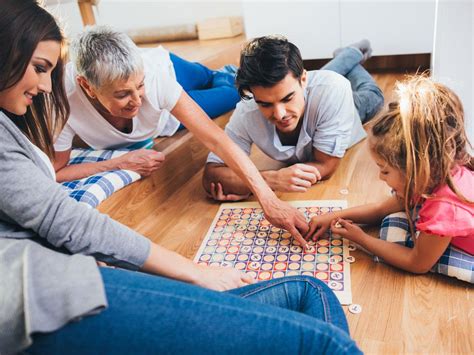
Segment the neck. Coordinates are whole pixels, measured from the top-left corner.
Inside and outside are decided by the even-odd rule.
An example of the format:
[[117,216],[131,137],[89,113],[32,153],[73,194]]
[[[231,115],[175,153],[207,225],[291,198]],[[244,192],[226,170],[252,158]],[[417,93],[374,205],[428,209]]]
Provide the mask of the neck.
[[279,137],[282,144],[283,145],[296,146],[298,140],[302,125],[303,121],[303,117],[301,117],[296,127],[293,131],[285,133],[281,132],[277,129],[277,133]]

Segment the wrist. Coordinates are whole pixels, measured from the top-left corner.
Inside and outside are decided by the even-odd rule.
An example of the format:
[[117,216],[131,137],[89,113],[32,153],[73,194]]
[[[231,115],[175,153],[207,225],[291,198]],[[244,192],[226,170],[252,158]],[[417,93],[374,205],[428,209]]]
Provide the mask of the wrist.
[[275,182],[277,174],[277,171],[269,170],[265,171],[262,171],[261,174],[263,178],[267,184],[272,190],[276,190],[275,187]]

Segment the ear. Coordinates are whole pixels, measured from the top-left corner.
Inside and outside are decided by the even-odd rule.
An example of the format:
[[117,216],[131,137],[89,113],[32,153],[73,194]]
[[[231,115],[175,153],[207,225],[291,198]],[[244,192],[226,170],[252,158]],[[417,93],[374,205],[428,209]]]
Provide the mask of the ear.
[[307,71],[304,69],[302,74],[300,78],[300,83],[302,87],[302,88],[306,88],[307,82]]
[[96,91],[92,85],[87,81],[87,79],[82,76],[77,76],[76,78],[77,82],[82,88],[90,98],[95,99],[97,96]]

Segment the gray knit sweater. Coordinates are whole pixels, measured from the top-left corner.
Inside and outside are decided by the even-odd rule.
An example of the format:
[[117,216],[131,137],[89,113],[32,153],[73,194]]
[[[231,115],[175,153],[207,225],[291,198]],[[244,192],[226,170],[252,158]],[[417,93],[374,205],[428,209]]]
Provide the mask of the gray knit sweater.
[[70,321],[82,316],[97,313],[107,305],[103,283],[94,258],[131,269],[137,269],[142,266],[149,254],[150,248],[149,240],[97,211],[79,203],[68,196],[64,189],[52,179],[45,164],[37,154],[29,141],[5,114],[0,111],[0,355],[18,352],[31,344],[30,335],[35,332],[48,332],[56,330]]

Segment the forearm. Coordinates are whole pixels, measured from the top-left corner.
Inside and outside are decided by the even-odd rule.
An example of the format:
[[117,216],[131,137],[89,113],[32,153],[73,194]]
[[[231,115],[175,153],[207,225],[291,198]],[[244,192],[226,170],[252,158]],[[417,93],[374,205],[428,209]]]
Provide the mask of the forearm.
[[394,196],[391,196],[379,202],[358,206],[343,210],[334,212],[335,218],[340,218],[352,220],[354,222],[360,224],[366,224],[373,225],[380,224],[385,217],[393,213],[403,211],[402,202]]
[[152,242],[150,250],[150,253],[142,268],[142,270],[148,273],[156,274],[186,282],[195,283],[198,279],[198,268],[192,261],[184,257],[179,254],[166,249]]
[[58,183],[80,179],[99,173],[112,170],[120,169],[120,158],[114,158],[109,160],[98,162],[92,163],[88,163],[74,164],[68,165],[60,169],[56,173],[56,179]]
[[358,239],[354,241],[371,253],[383,259],[386,263],[407,271],[415,273],[426,273],[429,269],[419,263],[415,254],[417,250],[394,243],[388,242],[382,239],[376,238],[364,233]]
[[223,186],[223,190],[224,194],[232,194],[245,195],[251,192],[249,188],[242,180],[239,176],[226,166],[213,163],[208,163],[205,167],[203,178],[203,186],[206,191],[210,194],[210,187],[211,183],[219,183]]
[[237,175],[249,188],[257,198],[265,209],[268,203],[277,199],[274,193],[266,183],[255,166],[248,157],[213,121],[209,120],[203,111],[184,93],[171,113],[182,121],[191,132],[211,151],[221,158],[229,168],[233,170]]
[[338,211],[330,212],[334,215],[334,219],[339,218],[347,219],[359,224],[363,224],[374,225],[379,224],[385,216],[380,215],[379,203],[373,203],[371,204],[363,205],[350,208]]
[[314,167],[317,168],[321,175],[321,180],[327,179],[332,176],[336,169],[339,164],[339,161],[335,162],[329,162],[325,163],[314,161],[310,162],[307,162],[303,163]]

